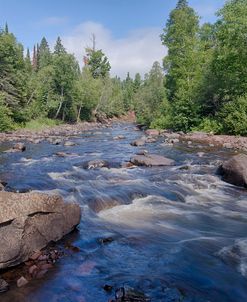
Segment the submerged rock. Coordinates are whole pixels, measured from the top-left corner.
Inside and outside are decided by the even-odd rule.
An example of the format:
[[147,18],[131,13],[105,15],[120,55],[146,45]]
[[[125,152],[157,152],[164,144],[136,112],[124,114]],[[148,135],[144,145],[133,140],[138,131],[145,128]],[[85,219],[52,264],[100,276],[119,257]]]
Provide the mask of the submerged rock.
[[134,289],[130,288],[121,287],[115,290],[115,299],[109,301],[112,302],[149,302],[150,300],[145,294]]
[[117,136],[116,136],[112,139],[117,140],[122,140],[126,138],[124,135],[119,135]]
[[16,143],[11,149],[4,151],[7,153],[22,152],[24,152],[26,150],[26,146],[22,143]]
[[222,179],[227,182],[233,184],[237,186],[247,187],[247,155],[243,154],[240,154],[236,156],[225,162],[219,167],[218,172],[221,176],[222,174]]
[[69,141],[65,141],[64,146],[68,147],[73,146],[77,145],[76,144],[75,142]]
[[19,194],[7,192],[0,192],[0,269],[17,265],[27,260],[34,252],[43,248],[51,241],[58,241],[65,235],[71,232],[80,222],[81,213],[79,205],[66,203],[63,200],[60,196],[51,196],[44,194],[33,193]]
[[146,142],[146,140],[144,139],[138,139],[136,140],[132,142],[131,141],[131,145],[136,147],[140,146],[144,146]]
[[131,158],[130,162],[138,166],[148,166],[146,167],[155,166],[170,166],[175,164],[174,160],[158,155],[154,154],[146,154],[144,155],[136,155]]
[[9,290],[9,285],[4,279],[0,279],[0,293],[1,293],[5,292]]
[[87,169],[94,169],[106,167],[108,168],[109,167],[109,163],[103,160],[99,159],[95,160],[93,160],[88,162],[87,165]]

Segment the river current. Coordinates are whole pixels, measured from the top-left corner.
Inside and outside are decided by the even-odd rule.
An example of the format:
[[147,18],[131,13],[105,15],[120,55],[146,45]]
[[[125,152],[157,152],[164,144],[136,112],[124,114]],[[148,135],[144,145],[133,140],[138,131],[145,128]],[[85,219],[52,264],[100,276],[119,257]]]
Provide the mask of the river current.
[[[22,288],[13,288],[8,292],[0,296],[0,302],[107,302],[115,294],[104,291],[103,287],[107,284],[116,288],[126,286],[144,293],[154,302],[238,302],[247,301],[247,191],[233,186],[222,181],[216,172],[219,162],[233,155],[230,151],[215,149],[196,145],[178,144],[174,146],[164,144],[164,138],[160,138],[157,142],[136,148],[130,145],[130,142],[144,135],[141,131],[134,131],[134,124],[115,124],[112,128],[90,131],[70,140],[77,144],[71,147],[53,145],[46,142],[39,144],[27,144],[27,151],[20,153],[0,153],[0,179],[8,182],[8,189],[23,191],[30,190],[62,195],[67,202],[79,202],[82,212],[82,219],[77,231],[70,235],[58,244],[62,248],[66,239],[81,250],[76,253],[65,253],[53,270],[49,271],[41,280],[34,280]],[[120,168],[121,163],[128,161],[139,149],[145,149],[152,153],[159,154],[175,160],[176,165],[171,167],[137,167],[132,169]],[[85,162],[96,159],[104,159],[110,163],[111,168],[85,169]],[[55,156],[55,152],[70,152],[75,154],[65,158]],[[115,141],[113,137],[124,134],[125,139]],[[10,146],[6,143],[1,146],[2,152]]]

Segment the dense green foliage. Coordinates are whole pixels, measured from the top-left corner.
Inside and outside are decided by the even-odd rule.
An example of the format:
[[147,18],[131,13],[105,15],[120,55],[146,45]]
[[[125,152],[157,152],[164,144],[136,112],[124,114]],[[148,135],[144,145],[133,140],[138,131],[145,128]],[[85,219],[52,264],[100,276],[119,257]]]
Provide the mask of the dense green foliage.
[[218,133],[223,133],[247,135],[247,0],[229,0],[217,14],[218,18],[215,24],[200,24],[198,15],[188,4],[187,0],[179,0],[176,6],[171,12],[168,20],[161,36],[161,41],[167,49],[167,55],[163,60],[163,69],[157,61],[143,80],[139,73],[132,79],[129,72],[124,80],[110,77],[110,62],[102,50],[96,48],[95,38],[93,35],[93,48],[86,48],[83,68],[80,67],[74,56],[68,53],[59,36],[53,51],[49,47],[47,40],[43,38],[39,44],[35,45],[31,55],[28,49],[24,54],[23,47],[9,31],[7,24],[4,30],[0,31],[0,131],[11,129],[21,125],[30,127],[38,125],[44,121],[52,124],[51,120],[70,122],[77,122],[81,120],[92,120],[101,113],[109,117],[121,115],[129,111],[135,111],[138,121],[150,127],[161,128],[168,128],[178,131],[186,131],[197,130]]

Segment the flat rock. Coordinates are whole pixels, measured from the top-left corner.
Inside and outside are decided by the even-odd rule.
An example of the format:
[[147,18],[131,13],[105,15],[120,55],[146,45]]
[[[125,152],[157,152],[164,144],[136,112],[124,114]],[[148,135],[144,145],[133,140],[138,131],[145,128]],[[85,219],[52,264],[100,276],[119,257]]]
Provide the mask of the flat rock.
[[219,167],[218,171],[221,176],[222,174],[222,179],[227,182],[233,184],[237,186],[247,187],[247,155],[243,154],[240,154],[233,157],[229,160],[225,162]]
[[144,155],[136,155],[131,158],[130,162],[138,166],[148,166],[146,167],[155,166],[170,166],[175,164],[174,160],[158,155],[154,154],[146,154]]
[[60,196],[34,193],[24,193],[24,194],[5,192],[0,192],[0,269],[11,267],[26,261],[37,251],[47,246],[52,241],[58,241],[65,235],[69,233],[79,224],[81,216],[81,211],[79,205],[71,203],[65,203]]

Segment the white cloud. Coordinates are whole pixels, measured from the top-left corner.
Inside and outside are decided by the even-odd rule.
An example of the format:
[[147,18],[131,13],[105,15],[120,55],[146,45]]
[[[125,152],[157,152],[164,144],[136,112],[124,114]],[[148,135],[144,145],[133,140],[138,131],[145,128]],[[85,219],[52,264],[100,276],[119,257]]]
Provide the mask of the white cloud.
[[68,18],[66,17],[60,17],[53,16],[45,18],[39,22],[38,23],[39,26],[57,26],[65,24],[68,20]]
[[166,49],[161,43],[159,35],[160,35],[160,28],[148,28],[132,31],[126,37],[120,38],[114,38],[111,32],[101,24],[93,22],[86,22],[77,26],[70,35],[62,36],[63,43],[69,52],[74,53],[81,65],[85,51],[85,47],[93,45],[91,39],[93,33],[96,37],[96,49],[102,49],[109,59],[112,67],[111,74],[120,76],[121,78],[125,77],[128,71],[133,75],[138,72],[143,75],[149,71],[154,61],[159,61],[161,62],[166,53]]

